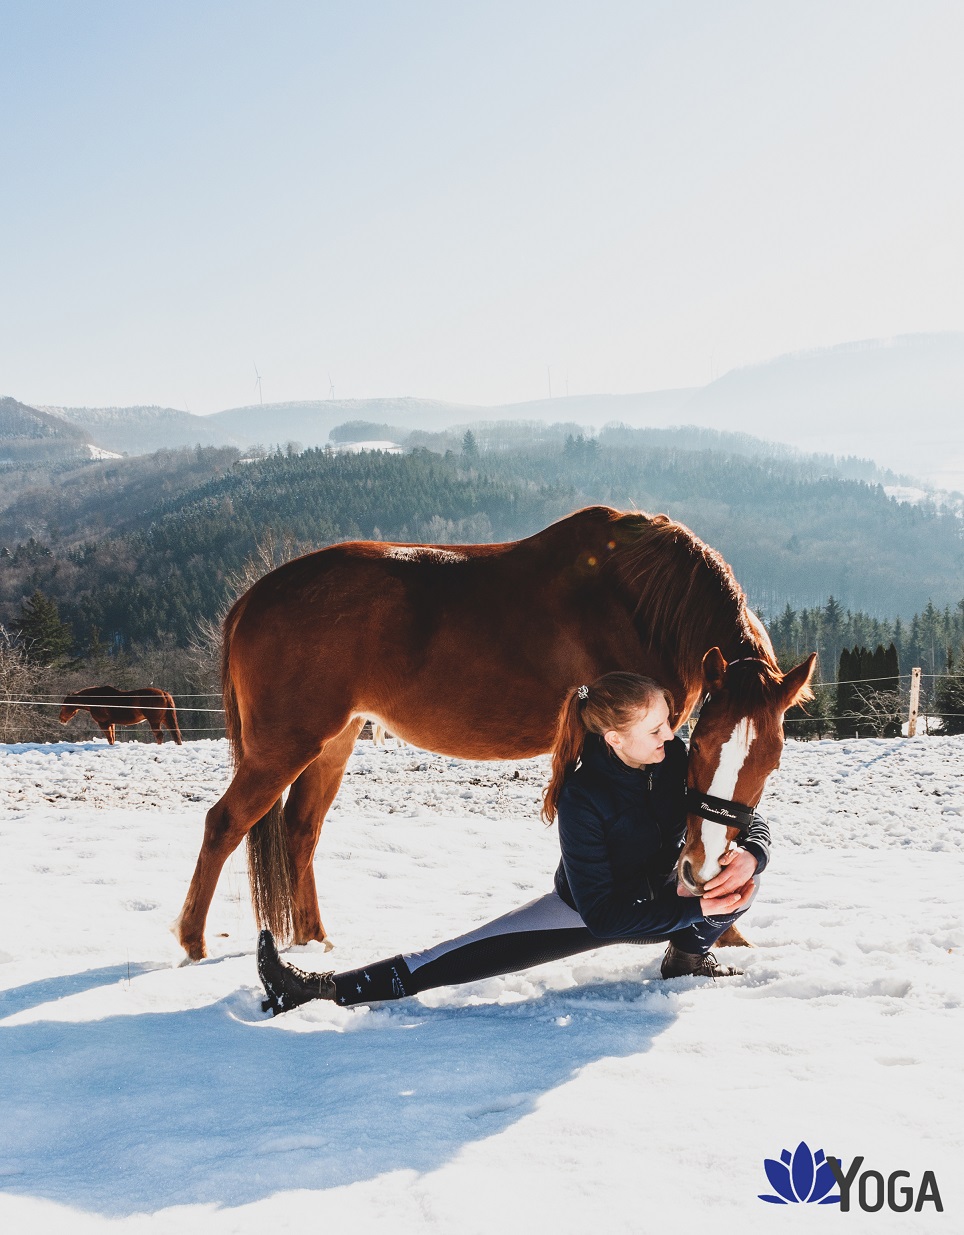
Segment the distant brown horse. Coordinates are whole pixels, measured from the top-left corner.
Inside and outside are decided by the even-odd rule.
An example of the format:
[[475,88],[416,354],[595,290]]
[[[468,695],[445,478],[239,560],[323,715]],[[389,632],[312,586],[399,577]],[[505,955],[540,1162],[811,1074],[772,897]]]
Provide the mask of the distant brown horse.
[[234,777],[226,792],[207,814],[201,851],[176,930],[191,960],[205,956],[204,923],[225,860],[247,835],[255,915],[274,932],[300,943],[325,939],[313,874],[313,858],[322,824],[366,716],[413,745],[468,759],[525,758],[548,751],[566,690],[616,668],[648,674],[667,687],[675,700],[675,722],[682,722],[707,688],[702,664],[709,649],[718,648],[726,658],[757,657],[781,680],[769,639],[723,559],[686,528],[668,518],[590,506],[517,543],[455,546],[354,542],[336,545],[291,561],[265,576],[237,601],[225,621],[222,672],[226,728],[234,752]]
[[115,726],[130,726],[147,720],[158,744],[163,742],[162,726],[172,733],[177,744],[183,744],[177,720],[174,701],[170,694],[158,688],[146,687],[130,691],[119,690],[109,685],[88,688],[67,696],[64,700],[60,714],[60,722],[66,725],[80,710],[86,710],[105,735],[110,744],[115,744]]

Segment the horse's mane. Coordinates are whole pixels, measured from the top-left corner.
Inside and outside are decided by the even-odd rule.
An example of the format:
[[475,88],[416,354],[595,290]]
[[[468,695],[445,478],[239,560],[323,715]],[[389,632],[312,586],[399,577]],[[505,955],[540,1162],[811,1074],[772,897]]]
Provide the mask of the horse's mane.
[[776,670],[772,647],[763,626],[747,606],[745,596],[726,561],[685,526],[664,515],[620,514],[613,563],[635,601],[634,616],[640,636],[653,648],[668,654],[686,678],[700,667],[705,651],[717,645],[728,660],[747,655],[759,657]]

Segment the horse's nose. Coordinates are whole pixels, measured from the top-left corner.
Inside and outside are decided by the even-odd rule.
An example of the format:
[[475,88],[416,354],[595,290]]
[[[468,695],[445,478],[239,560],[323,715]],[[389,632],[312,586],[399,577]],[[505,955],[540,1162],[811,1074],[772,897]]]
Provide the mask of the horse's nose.
[[679,872],[680,880],[687,889],[695,893],[697,889],[696,882],[694,878],[692,865],[688,859],[681,862]]

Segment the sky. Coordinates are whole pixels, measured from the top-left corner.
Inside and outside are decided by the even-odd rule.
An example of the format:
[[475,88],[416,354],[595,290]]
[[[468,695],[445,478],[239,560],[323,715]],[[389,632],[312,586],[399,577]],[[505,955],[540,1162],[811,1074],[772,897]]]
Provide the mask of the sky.
[[279,400],[407,396],[491,405],[563,394],[618,393],[702,385],[730,369],[793,350],[916,332],[964,330],[964,166],[957,155],[964,104],[964,8],[953,0],[808,0],[513,2],[348,4],[197,0],[151,5],[0,0],[0,220],[0,393],[43,406],[162,404],[202,414],[257,401]]

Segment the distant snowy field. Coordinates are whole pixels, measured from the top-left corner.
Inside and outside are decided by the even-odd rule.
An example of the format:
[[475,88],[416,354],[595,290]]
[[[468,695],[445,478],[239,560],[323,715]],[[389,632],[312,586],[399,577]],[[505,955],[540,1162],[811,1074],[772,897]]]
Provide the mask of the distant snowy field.
[[[729,954],[747,973],[729,981],[657,980],[660,948],[613,947],[529,971],[370,1010],[315,1004],[273,1020],[261,1012],[243,853],[228,863],[209,920],[209,961],[183,968],[167,926],[179,910],[197,854],[205,811],[228,783],[225,743],[0,745],[0,1226],[68,1233],[346,1231],[664,1235],[667,1231],[964,1231],[961,1145],[964,972],[964,738],[790,744],[763,802],[775,839],[773,861],[744,926],[758,948]],[[537,819],[546,761],[472,764],[409,749],[358,747],[322,836],[316,866],[324,918],[337,950],[296,949],[292,955],[310,968],[348,967],[457,934],[548,889],[557,860],[557,836]],[[882,1172],[935,1170],[946,1212],[839,1214],[836,1206],[764,1204],[757,1194],[773,1192],[762,1163],[801,1142]]]

